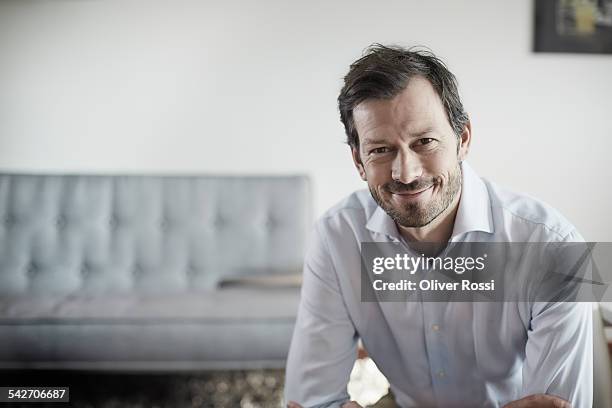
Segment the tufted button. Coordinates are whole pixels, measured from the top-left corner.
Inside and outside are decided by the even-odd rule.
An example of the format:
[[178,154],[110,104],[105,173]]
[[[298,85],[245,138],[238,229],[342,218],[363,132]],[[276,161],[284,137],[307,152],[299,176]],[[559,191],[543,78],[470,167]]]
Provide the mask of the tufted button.
[[91,274],[91,270],[90,266],[86,263],[84,263],[81,267],[80,271],[81,275],[81,276],[86,277],[90,275]]
[[108,223],[111,229],[113,229],[117,228],[118,224],[118,220],[116,216],[114,215],[112,215],[109,219]]
[[3,218],[3,224],[8,227],[12,226],[15,222],[15,218],[11,215],[5,215]]
[[30,278],[31,278],[38,274],[39,270],[38,265],[35,264],[37,263],[31,262],[27,267],[26,271],[26,275]]
[[227,223],[227,221],[224,217],[219,214],[214,218],[213,224],[216,229],[220,229],[224,227]]
[[200,268],[195,265],[191,264],[187,266],[186,272],[187,276],[192,277],[193,277],[199,274],[199,270]]
[[265,227],[269,230],[276,228],[277,224],[278,226],[278,220],[277,222],[276,218],[271,215],[270,215],[266,218],[265,223]]
[[59,229],[63,229],[66,227],[67,223],[66,217],[62,215],[60,215],[56,220],[56,225],[58,228]]
[[135,264],[132,270],[132,275],[135,277],[140,277],[143,273],[143,269],[141,265],[139,264]]
[[167,218],[165,217],[159,221],[159,227],[162,231],[166,231],[167,230],[169,226],[169,222]]

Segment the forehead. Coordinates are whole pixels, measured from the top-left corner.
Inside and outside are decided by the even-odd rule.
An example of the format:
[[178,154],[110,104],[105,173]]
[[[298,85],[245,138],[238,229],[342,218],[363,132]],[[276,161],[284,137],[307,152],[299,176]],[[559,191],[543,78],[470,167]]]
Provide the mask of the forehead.
[[354,108],[353,115],[358,135],[371,132],[382,127],[394,129],[398,131],[418,132],[427,127],[433,127],[450,126],[441,100],[430,82],[424,78],[419,76],[410,79],[406,88],[397,95],[391,99],[369,99],[362,102]]

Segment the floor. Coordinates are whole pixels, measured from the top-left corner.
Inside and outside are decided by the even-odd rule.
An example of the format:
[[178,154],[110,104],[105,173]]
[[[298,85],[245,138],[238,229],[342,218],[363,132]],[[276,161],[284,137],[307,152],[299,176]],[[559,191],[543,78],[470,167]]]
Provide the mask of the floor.
[[[35,403],[23,404],[11,403],[1,404],[2,407],[28,407],[39,408],[46,407],[101,408],[281,408],[284,379],[284,370],[220,371],[146,374],[138,373],[113,373],[39,370],[41,371],[0,371],[0,386],[70,386],[70,403]],[[388,392],[388,383],[370,358],[364,358],[356,361],[348,386],[348,391],[352,399],[358,401],[363,407],[372,404]]]
[[70,403],[33,403],[27,404],[5,403],[1,407],[37,407],[112,408],[246,408],[277,408],[281,406],[284,377],[283,370],[229,371],[170,374],[105,374],[90,372],[45,371],[39,372],[24,371],[18,372],[0,371],[0,386],[70,386]]

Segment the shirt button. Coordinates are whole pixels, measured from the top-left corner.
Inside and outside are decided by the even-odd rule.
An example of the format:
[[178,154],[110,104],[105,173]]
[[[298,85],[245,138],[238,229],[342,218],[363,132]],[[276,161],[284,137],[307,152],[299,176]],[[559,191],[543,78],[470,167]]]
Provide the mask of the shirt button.
[[438,377],[440,378],[444,378],[445,376],[445,371],[443,370],[439,370],[437,374]]
[[435,324],[434,323],[431,327],[434,332],[440,331],[438,330],[440,329],[439,325]]

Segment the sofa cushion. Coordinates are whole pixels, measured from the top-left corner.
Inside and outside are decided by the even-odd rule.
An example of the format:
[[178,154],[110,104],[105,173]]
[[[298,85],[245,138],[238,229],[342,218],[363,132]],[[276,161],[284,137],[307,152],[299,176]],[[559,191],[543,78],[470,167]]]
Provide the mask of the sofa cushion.
[[31,298],[31,300],[0,298],[0,368],[39,368],[122,369],[214,369],[282,367],[287,355],[299,301],[299,289],[294,287],[237,287],[233,286],[210,293],[187,293],[179,295],[77,296]]
[[225,320],[238,321],[295,318],[299,299],[299,289],[291,287],[249,287],[232,285],[215,291],[207,292],[188,292],[177,294],[167,294],[143,295],[135,294],[121,295],[87,296],[78,294],[66,296],[42,296],[29,298],[0,296],[0,322],[4,324],[15,322],[31,323],[42,320],[58,324],[66,322],[107,320],[111,321],[173,320],[214,321]]

